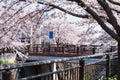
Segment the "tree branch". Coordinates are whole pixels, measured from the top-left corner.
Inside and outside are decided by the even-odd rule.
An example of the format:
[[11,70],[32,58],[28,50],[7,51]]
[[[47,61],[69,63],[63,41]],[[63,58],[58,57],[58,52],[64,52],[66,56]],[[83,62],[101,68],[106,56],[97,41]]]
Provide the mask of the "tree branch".
[[120,11],[113,8],[111,8],[112,10],[120,14]]
[[[81,0],[78,1],[74,0],[70,0],[68,1],[73,1],[77,2],[79,6],[80,6],[84,9],[90,14],[93,16],[93,17],[104,30],[110,35],[111,35],[111,38],[112,36],[115,40],[119,41],[120,40],[120,36],[119,38],[118,35],[108,27],[96,13],[91,9]],[[62,8],[52,4],[43,2],[37,2],[40,4],[48,5],[55,8],[60,10],[64,12],[66,12],[71,15],[75,16],[75,14],[68,11]],[[81,15],[83,16],[77,14],[76,18],[77,17],[86,18],[86,16]]]
[[104,10],[109,18],[109,21],[110,23],[114,28],[118,34],[119,36],[120,34],[120,30],[119,32],[120,28],[119,24],[118,24],[116,19],[112,12],[111,8],[109,6],[105,1],[101,0],[97,0],[98,2]]
[[110,35],[112,36],[110,37],[112,37],[116,40],[118,40],[116,41],[120,40],[120,36],[119,38],[118,35],[107,26],[96,13],[91,9],[81,0],[80,1],[79,5],[84,8],[87,12],[93,16],[93,17],[104,30]]
[[[49,11],[53,8],[48,9],[50,10],[43,10],[45,9],[39,10],[37,10],[30,13],[24,16],[15,22],[15,24],[11,26],[9,28],[6,32],[2,33],[2,36],[0,36],[0,39],[6,35],[6,33],[7,35],[10,30],[11,32],[11,30],[15,25],[16,27],[16,24],[19,24],[23,19],[27,20],[25,18],[30,15],[34,13],[36,13],[34,15],[29,18],[31,18],[35,16],[41,12],[42,10],[42,13]],[[42,16],[43,14],[40,15]],[[40,18],[41,18],[41,17],[40,16]]]
[[62,8],[56,5],[46,2],[39,2],[41,1],[38,2],[39,4],[48,5],[59,10],[69,14],[76,17],[87,18],[91,17],[89,16],[91,15],[81,15],[73,13]]
[[21,8],[17,11],[5,21],[0,25],[5,24],[17,14],[26,7],[30,5],[30,4],[27,5]]
[[12,7],[18,3],[20,2],[18,1],[14,1],[16,2],[13,2],[11,6],[8,7],[7,11],[12,8]]
[[37,13],[33,14],[35,15],[30,18],[34,17],[36,14],[40,13],[38,12],[34,11],[24,16],[15,22],[15,24],[11,26],[9,28],[6,32],[2,33],[2,36],[1,34],[0,39],[6,35],[6,33],[7,35],[10,30],[11,32],[11,30],[15,25],[16,27],[16,24],[19,24],[22,20],[23,19],[24,19],[29,15],[35,12]]
[[120,3],[116,2],[112,0],[108,0],[110,3],[120,6]]

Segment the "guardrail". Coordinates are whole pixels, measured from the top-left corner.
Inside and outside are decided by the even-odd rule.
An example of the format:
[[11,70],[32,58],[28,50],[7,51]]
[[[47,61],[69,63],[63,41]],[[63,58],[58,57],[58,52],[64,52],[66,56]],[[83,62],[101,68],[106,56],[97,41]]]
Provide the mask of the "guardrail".
[[[114,58],[115,52],[110,52],[112,53],[98,54],[86,56],[82,56],[66,58],[60,59],[50,60],[40,61],[32,62],[22,63],[6,65],[1,65],[0,67],[0,71],[2,75],[2,79],[0,80],[97,80],[101,78],[106,78],[110,76],[112,72],[113,75],[113,71],[116,71],[111,69],[117,69],[112,67],[116,67],[113,64],[114,59],[117,59],[116,57]],[[37,65],[36,71],[38,71],[36,74],[34,74],[27,76],[24,75],[20,77],[17,76],[20,75],[20,74],[23,68],[26,68],[31,67],[31,66],[35,68]],[[40,70],[38,66],[42,66],[44,65],[47,64],[52,65],[52,69],[51,67],[50,71],[43,73],[39,73],[39,70]],[[10,75],[12,74],[11,70],[17,71],[17,75],[16,77],[15,74],[13,79],[9,79],[11,78]],[[22,72],[22,74],[26,73],[27,72]],[[29,71],[31,71],[31,68],[30,69]],[[62,67],[59,66],[63,65],[62,66]]]

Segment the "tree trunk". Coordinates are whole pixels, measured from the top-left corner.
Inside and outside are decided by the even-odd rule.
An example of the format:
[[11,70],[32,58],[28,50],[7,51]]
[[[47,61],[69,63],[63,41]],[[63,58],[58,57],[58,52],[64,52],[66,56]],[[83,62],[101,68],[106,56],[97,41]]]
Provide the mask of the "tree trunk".
[[120,41],[118,41],[118,64],[117,68],[118,66],[117,75],[117,80],[120,80]]

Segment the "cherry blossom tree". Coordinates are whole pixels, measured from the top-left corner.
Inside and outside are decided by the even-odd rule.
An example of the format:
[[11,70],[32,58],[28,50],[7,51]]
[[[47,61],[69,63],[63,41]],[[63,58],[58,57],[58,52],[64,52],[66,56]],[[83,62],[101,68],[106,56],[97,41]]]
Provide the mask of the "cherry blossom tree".
[[[106,32],[114,39],[118,42],[118,69],[117,75],[118,75],[117,79],[120,80],[120,19],[119,21],[120,15],[120,5],[119,0],[66,0],[68,1],[62,0],[47,0],[49,1],[42,0],[44,1],[39,0],[38,2],[39,4],[48,5],[56,9],[58,9],[68,14],[81,18],[86,18],[95,20],[101,27],[105,32]],[[79,10],[76,11],[75,12],[75,7],[71,5],[77,5],[77,7],[76,8],[83,9],[84,13]],[[67,5],[67,9],[66,7],[65,5]]]
[[[114,39],[118,42],[118,74],[118,80],[120,80],[120,22],[119,20],[120,16],[119,12],[120,13],[119,7],[120,5],[119,1],[115,0],[38,0],[38,2],[35,0],[12,0],[14,1],[8,0],[1,0],[0,3],[1,4],[0,6],[2,7],[0,13],[0,39],[1,47],[5,47],[9,45],[10,45],[13,40],[18,40],[19,42],[19,38],[17,37],[20,32],[21,28],[21,26],[25,26],[30,32],[30,27],[31,27],[35,28],[32,30],[36,30],[39,25],[40,24],[42,23],[44,19],[42,20],[40,19],[44,17],[41,15],[45,14],[43,13],[51,10],[57,9],[63,12],[61,16],[61,14],[59,14],[59,17],[62,17],[68,14],[80,18],[78,19],[86,20],[85,23],[85,24],[92,23],[96,23],[108,34]],[[77,26],[81,25],[80,22],[81,21],[76,21]],[[58,31],[55,32],[59,34],[59,31],[60,27],[55,30],[58,30]],[[25,34],[29,36],[29,32],[25,32]],[[56,16],[52,15],[51,18],[55,18]],[[88,31],[86,34],[90,34],[88,32],[90,31],[88,28]],[[70,26],[71,25],[67,25],[66,27]],[[22,1],[26,1],[27,2],[22,2]],[[80,33],[79,36],[82,36]],[[51,25],[54,23],[53,21]],[[91,32],[93,33],[95,33],[95,32]],[[91,37],[93,36],[91,35],[90,35]],[[85,37],[84,35],[83,39]],[[60,25],[59,25],[58,26],[62,26]],[[70,31],[72,30],[71,28]],[[75,34],[74,32],[73,34]]]
[[[30,28],[32,27],[34,32],[33,33],[34,36],[35,34],[36,29],[40,27],[39,24],[44,24],[44,23],[48,18],[51,22],[48,21],[49,23],[48,27],[53,24],[55,25],[51,27],[57,26],[59,27],[54,28],[55,34],[56,34],[54,40],[54,41],[59,42],[61,37],[61,42],[64,43],[68,42],[69,40],[69,43],[73,42],[75,36],[76,38],[76,42],[74,41],[76,44],[78,40],[78,36],[80,37],[79,39],[79,43],[81,43],[84,41],[89,41],[92,39],[90,38],[94,33],[95,35],[96,31],[93,31],[93,27],[91,28],[85,29],[85,27],[84,28],[85,30],[84,31],[80,31],[79,34],[77,33],[78,31],[71,27],[73,29],[69,29],[71,28],[67,26],[86,26],[85,24],[89,24],[90,25],[92,23],[97,23],[93,20],[95,19],[90,18],[90,14],[89,16],[84,10],[80,8],[80,11],[78,5],[75,3],[70,2],[66,1],[66,2],[61,0],[59,4],[58,3],[58,1],[56,0],[53,1],[51,0],[47,2],[42,1],[37,3],[43,4],[45,5],[41,5],[34,3],[32,3],[36,1],[32,1],[32,2],[28,0],[26,2],[14,1],[10,2],[5,0],[6,1],[2,0],[4,1],[1,1],[3,9],[2,11],[3,11],[1,15],[1,33],[2,33],[0,37],[1,37],[1,41],[2,45],[1,47],[10,45],[12,41],[16,40],[19,41],[19,37],[18,36],[20,33],[21,31],[27,37],[33,38],[34,37],[30,36]],[[69,20],[68,16],[69,18],[68,14],[72,15],[73,16],[85,18],[85,20],[84,21],[78,20],[73,22],[73,21],[66,22]],[[49,12],[56,8],[61,11],[63,11],[56,14],[58,15],[54,15],[59,11],[55,11],[57,12],[53,11],[53,12],[50,16],[49,14],[45,20],[46,15],[44,15],[44,13],[49,11]],[[60,22],[64,22],[64,26],[63,24],[58,24],[57,25],[58,21],[52,21],[52,19],[57,19],[58,17],[60,21],[60,19],[65,18]],[[62,28],[64,32],[68,33],[69,30],[69,34],[65,35],[60,35],[62,32]],[[58,4],[61,7],[52,4],[49,2],[54,2],[54,4]],[[80,12],[83,11],[82,12],[81,14],[76,14]],[[102,12],[101,15],[104,15],[104,12]],[[64,10],[61,6],[63,6],[65,8]],[[22,29],[24,26],[26,30]],[[69,4],[70,6],[65,6]],[[75,33],[70,33],[70,32],[74,32]],[[65,37],[68,36],[69,38]],[[71,5],[73,7],[70,7]],[[31,8],[32,5],[32,10]],[[66,20],[64,19],[67,18]],[[4,34],[3,31],[3,30],[4,30]],[[11,35],[9,34],[12,33]],[[90,37],[87,36],[89,35]],[[8,28],[8,30],[6,29]],[[59,38],[58,36],[59,34]],[[70,37],[71,35],[71,39]],[[49,16],[49,19],[48,17]],[[64,27],[66,28],[63,28]],[[75,31],[72,31],[73,30]],[[17,34],[14,34],[15,33]],[[8,41],[5,41],[6,40]]]
[[[94,5],[96,1],[96,5],[97,3],[99,7],[98,9],[103,11],[105,14],[104,19],[104,21],[100,16],[102,16],[98,14],[97,11],[94,10],[94,7],[92,10],[91,6],[90,6],[83,1],[81,0],[71,0],[69,1],[74,1],[79,4],[77,5],[80,6],[92,16],[104,30],[113,38],[118,42],[118,66],[117,79],[120,80],[120,27],[119,23],[120,23],[118,18],[116,17],[120,17],[119,14],[119,9],[120,3],[116,1],[112,0],[94,0]],[[108,25],[104,22],[105,19],[108,24],[109,22],[109,25]],[[93,5],[92,1],[93,2],[92,0],[90,4]],[[112,26],[112,30],[111,28]],[[114,6],[116,7],[113,7]]]
[[[19,35],[21,32],[27,37],[33,38],[30,35],[30,30],[32,26],[33,30],[35,30],[39,27],[42,21],[42,14],[43,16],[44,12],[46,12],[50,10],[51,10],[51,8],[47,6],[39,6],[38,4],[34,4],[28,3],[21,2],[18,0],[1,0],[0,3],[0,31],[0,49],[3,48],[8,48],[12,49],[17,52],[18,52],[18,56],[19,55],[22,57],[24,55],[17,51],[22,48],[25,48],[27,44],[23,43],[19,43],[21,42],[19,36]],[[34,5],[34,8],[33,6]],[[34,32],[33,33],[34,35]]]
[[[46,25],[44,33],[45,32],[46,32],[48,36],[48,34],[51,30],[52,32],[53,30],[54,36],[52,40],[52,41],[55,45],[56,43],[58,47],[60,44],[72,44],[76,45],[79,39],[78,33],[79,35],[78,31],[75,26],[77,26],[75,24],[71,24],[68,22],[66,22],[66,20],[58,18],[60,17],[54,18],[50,18],[52,17],[48,18],[48,20],[46,20],[42,23]],[[48,22],[48,25],[45,24]]]
[[[53,31],[54,35],[54,39],[53,37],[52,42],[57,44],[57,46],[61,44],[62,42],[62,44],[66,44],[77,45],[77,44],[82,45],[85,43],[88,43],[89,42],[88,46],[89,45],[90,45],[92,41],[92,37],[90,36],[94,36],[92,35],[97,34],[97,32],[95,28],[95,26],[98,26],[98,24],[96,24],[91,21],[86,19],[84,20],[80,20],[79,18],[77,19],[74,17],[67,14],[63,14],[65,13],[57,10],[54,11],[54,9],[46,13],[45,17],[44,15],[44,20],[42,24],[43,24],[44,28],[43,26],[44,29],[42,31],[44,34],[48,36],[49,31]],[[51,41],[48,38],[47,36],[47,41]],[[93,41],[95,39],[94,37]]]

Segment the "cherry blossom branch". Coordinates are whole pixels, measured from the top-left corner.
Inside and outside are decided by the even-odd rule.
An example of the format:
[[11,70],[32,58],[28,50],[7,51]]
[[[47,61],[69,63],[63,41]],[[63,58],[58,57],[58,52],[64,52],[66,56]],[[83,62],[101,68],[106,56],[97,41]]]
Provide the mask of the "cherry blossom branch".
[[120,11],[113,8],[111,8],[112,10],[120,14]]
[[[45,9],[40,10],[36,10],[32,12],[31,12],[28,14],[24,16],[15,22],[15,24],[9,27],[9,28],[6,32],[2,33],[2,36],[0,36],[0,39],[6,35],[15,25],[16,27],[16,24],[19,24],[23,21],[21,20],[26,20],[26,19],[29,15],[30,19],[31,19],[41,12],[46,12],[52,9],[51,7],[49,10],[43,10]],[[30,16],[31,14],[35,13],[34,15]],[[42,15],[41,14],[41,16],[42,16]]]
[[120,28],[119,24],[118,24],[116,19],[112,12],[111,8],[109,6],[106,2],[101,0],[97,0],[98,2],[104,10],[109,18],[109,21],[111,25],[113,25],[114,28],[118,34],[120,34],[120,30],[119,32]]
[[[94,11],[89,7],[81,0],[70,0],[70,1],[74,1],[77,2],[78,1],[78,5],[80,6],[90,14],[92,15],[92,16],[104,30],[116,40],[118,40],[116,41],[120,40],[120,36],[119,38],[118,35],[107,26],[104,22],[95,11]],[[102,0],[98,0],[100,1]]]
[[17,11],[5,21],[0,25],[5,24],[17,14],[26,7],[30,5],[30,4],[27,5],[21,8]]
[[[92,8],[97,10],[100,9],[98,10],[103,10],[103,8],[99,8],[91,5]],[[110,7],[110,9],[118,13],[120,13],[120,11]]]
[[[8,12],[12,7],[18,3],[20,2],[18,1],[15,2],[11,4],[13,5],[10,5],[7,9]],[[0,18],[7,12],[5,11],[1,14],[4,14],[0,16]],[[0,1],[2,2],[3,0]]]
[[39,12],[36,13],[35,14],[36,11],[35,11],[33,12],[32,12],[24,16],[15,22],[15,24],[9,27],[9,28],[6,32],[2,33],[2,36],[0,36],[0,39],[6,35],[14,26],[17,26],[15,25],[21,23],[23,19],[24,19],[31,14],[34,13],[35,13],[32,17],[31,18],[35,16],[35,15],[39,13]]
[[16,2],[13,2],[11,6],[8,7],[7,11],[11,9],[12,7],[18,3],[20,2],[18,1],[14,1]]
[[89,15],[81,15],[73,13],[60,7],[56,5],[46,2],[42,2],[38,1],[39,4],[47,5],[57,9],[64,12],[73,16],[84,18],[89,18],[91,16]]
[[115,0],[108,0],[110,3],[120,6],[120,3],[118,2],[113,1]]

